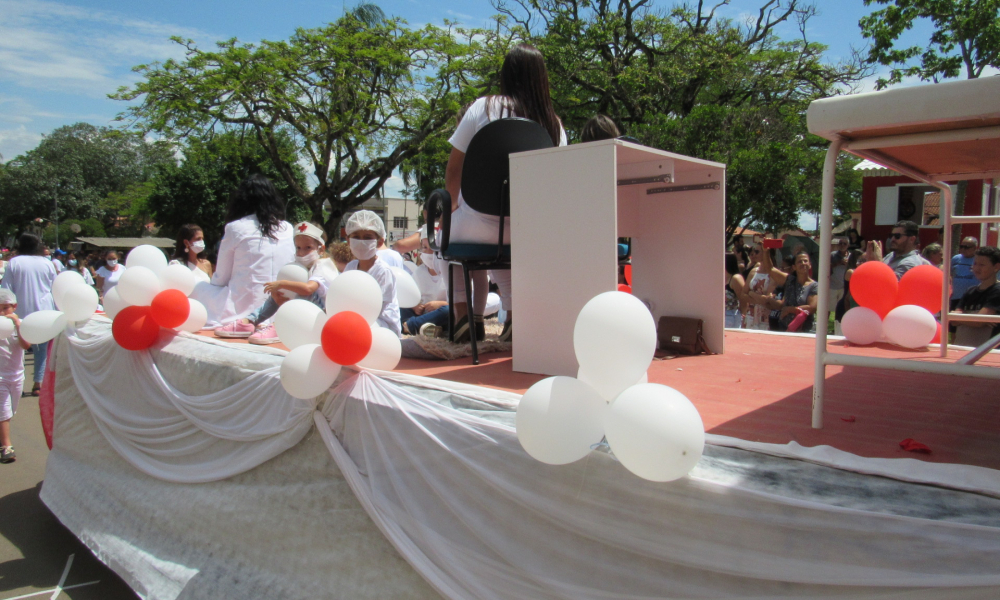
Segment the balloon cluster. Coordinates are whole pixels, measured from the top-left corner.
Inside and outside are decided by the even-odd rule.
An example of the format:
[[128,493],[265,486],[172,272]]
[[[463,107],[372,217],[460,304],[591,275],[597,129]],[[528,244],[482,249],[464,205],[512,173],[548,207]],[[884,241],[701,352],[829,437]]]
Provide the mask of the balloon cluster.
[[176,264],[168,266],[164,253],[152,245],[140,245],[131,250],[126,259],[126,268],[117,285],[106,293],[104,306],[106,315],[113,321],[112,328],[113,337],[119,345],[128,350],[145,350],[158,340],[160,327],[177,331],[196,332],[203,328],[207,320],[207,311],[201,303],[188,297],[198,283],[188,266]]
[[527,453],[541,462],[555,465],[568,464],[584,457],[605,438],[618,460],[634,474],[651,481],[670,481],[687,475],[702,456],[705,438],[704,426],[696,407],[682,394],[668,386],[646,383],[646,372],[652,360],[656,344],[656,331],[652,316],[640,300],[629,294],[615,291],[597,295],[584,306],[577,319],[574,331],[574,349],[579,365],[578,378],[560,376],[544,379],[527,390],[516,409],[516,428],[519,441]]
[[931,265],[922,265],[910,269],[898,281],[892,269],[882,262],[870,261],[858,266],[853,275],[850,282],[852,296],[859,305],[847,311],[840,322],[845,338],[853,344],[867,345],[883,340],[908,348],[920,348],[940,339],[940,325],[933,315],[941,310],[943,274],[939,269]]
[[[98,295],[94,288],[86,284],[82,276],[77,271],[64,271],[55,278],[52,287],[52,295],[58,310],[41,310],[28,315],[21,321],[20,332],[23,339],[32,344],[40,344],[51,340],[64,330],[68,324],[88,320],[96,311],[98,304]],[[0,333],[0,337],[5,338],[13,333],[13,323],[8,319],[3,319],[4,325],[10,323],[10,327],[4,327]]]
[[280,380],[287,393],[295,398],[310,399],[326,391],[336,380],[343,366],[355,365],[371,369],[390,370],[396,367],[401,357],[402,347],[399,338],[391,331],[374,324],[382,309],[382,291],[378,282],[365,271],[347,271],[335,278],[329,285],[325,312],[310,301],[295,299],[284,303],[275,314],[274,325],[280,338],[290,351],[281,363]]

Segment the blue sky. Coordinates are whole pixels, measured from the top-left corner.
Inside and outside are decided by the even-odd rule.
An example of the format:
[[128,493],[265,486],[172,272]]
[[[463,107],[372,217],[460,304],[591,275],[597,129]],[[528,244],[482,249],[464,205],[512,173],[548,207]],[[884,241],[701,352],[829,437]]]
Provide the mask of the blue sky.
[[[97,125],[109,125],[126,104],[107,99],[106,95],[137,80],[131,66],[181,56],[180,48],[167,39],[172,35],[191,38],[203,46],[234,36],[245,42],[286,38],[298,27],[315,27],[339,17],[345,5],[352,8],[358,1],[260,0],[253,2],[226,0],[171,0],[164,2],[109,0],[0,0],[0,154],[5,162],[37,145],[42,135],[59,126],[84,121]],[[852,45],[860,49],[865,45],[856,22],[874,8],[865,7],[862,0],[827,1],[819,3],[821,14],[809,22],[808,38],[829,46],[828,59],[834,61],[849,57]],[[383,0],[378,3],[386,13],[403,17],[412,25],[441,24],[445,18],[470,26],[483,26],[494,12],[488,0],[443,1]],[[716,13],[739,20],[755,13],[762,0],[734,0]],[[908,41],[918,44],[927,39],[928,27],[917,27]],[[797,30],[791,24],[778,33],[784,37],[797,36]],[[675,2],[654,2],[655,8],[668,10]]]

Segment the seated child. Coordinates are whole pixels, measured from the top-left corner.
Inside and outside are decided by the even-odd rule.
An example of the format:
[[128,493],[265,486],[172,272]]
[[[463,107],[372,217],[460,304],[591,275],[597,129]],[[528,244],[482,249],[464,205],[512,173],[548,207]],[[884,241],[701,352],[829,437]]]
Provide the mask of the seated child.
[[0,319],[8,318],[14,323],[14,333],[5,339],[0,339],[0,464],[15,462],[16,458],[10,435],[10,422],[17,409],[19,400],[22,394],[24,379],[24,368],[23,363],[24,351],[31,346],[21,337],[19,328],[21,321],[15,313],[17,302],[15,294],[7,289],[0,289]]
[[[420,304],[410,309],[401,309],[401,316],[403,320],[403,333],[410,335],[422,333],[431,337],[439,336],[446,330],[449,319],[449,308],[447,302],[447,283],[442,271],[447,269],[447,263],[436,257],[429,245],[425,228],[420,229],[420,255],[421,263],[413,273],[413,277],[421,293]],[[438,263],[445,263],[444,268]]]
[[321,228],[312,223],[302,222],[295,226],[294,242],[296,249],[295,262],[309,270],[309,279],[305,282],[297,282],[282,280],[266,283],[264,289],[271,295],[263,304],[243,319],[237,320],[215,329],[215,336],[225,338],[248,338],[249,343],[262,345],[280,342],[273,325],[267,322],[289,298],[283,291],[287,291],[302,297],[324,309],[329,283],[337,276],[337,270],[332,261],[326,257],[324,248],[325,234]]
[[350,215],[345,227],[351,252],[357,258],[346,265],[345,271],[360,270],[367,272],[378,281],[383,293],[382,311],[375,324],[393,331],[398,337],[401,333],[400,312],[396,296],[395,277],[389,267],[377,254],[378,245],[385,243],[386,231],[381,218],[372,211],[362,210]]

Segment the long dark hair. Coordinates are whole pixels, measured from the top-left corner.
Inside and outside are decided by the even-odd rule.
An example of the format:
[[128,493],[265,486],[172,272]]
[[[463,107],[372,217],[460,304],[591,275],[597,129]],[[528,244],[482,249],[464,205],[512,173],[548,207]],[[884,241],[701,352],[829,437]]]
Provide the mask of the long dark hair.
[[43,255],[45,248],[41,240],[38,236],[31,233],[24,233],[19,236],[17,245],[18,255]]
[[[539,50],[528,44],[517,44],[507,53],[500,71],[500,95],[510,100],[510,110],[514,115],[532,120],[540,124],[547,130],[555,145],[561,141],[561,124],[555,112],[551,101],[548,75],[543,56]],[[503,104],[499,97],[491,96],[487,104],[488,112],[502,111]]]
[[727,274],[731,275],[740,274],[739,264],[735,253],[727,252],[725,255],[725,267]]
[[[195,224],[186,224],[179,228],[175,243],[174,253],[172,257],[174,259],[187,262],[188,252],[184,242],[192,239],[196,233],[203,232],[202,228]],[[202,259],[207,252],[207,248],[196,256]]]
[[249,215],[255,215],[259,222],[260,231],[263,236],[275,239],[276,232],[285,217],[285,203],[270,180],[262,174],[253,174],[245,179],[231,197],[227,211],[226,221],[231,222]]

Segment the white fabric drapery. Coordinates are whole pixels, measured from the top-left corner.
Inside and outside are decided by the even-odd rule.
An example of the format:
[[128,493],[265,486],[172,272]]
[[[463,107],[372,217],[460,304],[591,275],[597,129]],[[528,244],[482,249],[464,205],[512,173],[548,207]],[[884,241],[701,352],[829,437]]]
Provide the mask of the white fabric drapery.
[[228,388],[201,396],[185,395],[165,380],[148,352],[132,352],[119,347],[108,328],[89,335],[69,331],[67,337],[72,350],[66,354],[76,383],[99,428],[111,445],[132,465],[146,474],[168,481],[192,483],[224,479],[253,468],[297,444],[311,429],[315,402],[294,399],[281,388],[277,367],[257,372]]

